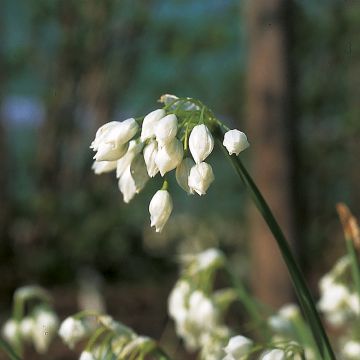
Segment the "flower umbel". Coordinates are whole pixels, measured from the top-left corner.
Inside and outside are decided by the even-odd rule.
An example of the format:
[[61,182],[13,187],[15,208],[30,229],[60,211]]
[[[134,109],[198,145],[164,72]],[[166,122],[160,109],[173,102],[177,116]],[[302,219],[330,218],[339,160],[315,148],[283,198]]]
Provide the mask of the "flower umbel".
[[[181,188],[189,194],[204,195],[215,178],[210,164],[204,162],[214,149],[214,133],[226,130],[223,144],[230,154],[238,154],[249,146],[246,135],[238,130],[230,130],[218,120],[208,108],[198,100],[190,98],[179,98],[173,95],[166,94],[159,98],[164,107],[155,110],[143,117],[127,119],[123,121],[112,121],[101,126],[96,133],[95,138],[90,147],[96,152],[92,168],[96,174],[100,174],[110,172],[116,169],[116,175],[119,180],[119,188],[123,195],[123,200],[127,203],[132,200],[135,195],[141,191],[149,179],[155,177],[158,173],[167,180],[168,173],[176,169],[176,179]],[[172,201],[169,193],[165,196],[154,195],[151,205],[151,223],[159,233],[166,224],[172,209]],[[160,206],[159,201],[167,201]]]

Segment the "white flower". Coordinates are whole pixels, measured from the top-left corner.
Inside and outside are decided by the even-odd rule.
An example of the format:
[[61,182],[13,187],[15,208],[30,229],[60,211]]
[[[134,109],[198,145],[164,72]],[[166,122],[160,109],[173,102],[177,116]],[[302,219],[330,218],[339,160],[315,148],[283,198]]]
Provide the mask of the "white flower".
[[187,312],[187,301],[191,291],[190,286],[188,282],[183,280],[179,280],[176,284],[170,294],[168,301],[168,311],[171,317],[178,322],[180,322],[184,320],[186,316]]
[[283,306],[279,309],[278,314],[288,320],[293,320],[299,317],[300,313],[299,307],[295,304],[290,303]]
[[214,145],[214,140],[208,128],[203,124],[199,125],[196,125],[191,132],[189,139],[189,148],[192,155],[194,159],[196,164],[198,164],[205,160],[209,156],[213,149]]
[[343,285],[334,283],[333,285],[328,287],[325,293],[323,293],[318,305],[321,310],[325,312],[330,312],[335,311],[345,305],[350,297],[350,293],[348,289]]
[[194,192],[189,188],[188,181],[188,180],[190,173],[191,168],[195,165],[194,161],[190,158],[189,159],[188,157],[183,159],[176,169],[176,179],[181,188],[183,188],[187,193],[191,194]]
[[99,147],[99,145],[105,141],[106,137],[112,129],[119,125],[117,121],[113,121],[108,123],[107,123],[102,126],[97,130],[95,138],[93,142],[91,143],[90,148],[91,148],[95,151],[97,151]]
[[145,185],[149,178],[146,168],[145,162],[142,156],[139,153],[133,160],[131,164],[125,170],[121,176],[118,183],[120,191],[123,195],[123,199],[126,204],[138,193],[143,189]]
[[228,355],[228,359],[238,359],[242,356],[246,355],[251,348],[253,344],[253,342],[249,339],[243,336],[239,335],[238,335],[231,338],[230,339],[227,346],[224,349],[225,353]]
[[77,342],[81,340],[86,336],[87,332],[86,328],[81,320],[76,319],[72,317],[67,317],[62,323],[58,332],[59,335],[66,344],[71,348],[73,348]]
[[197,324],[197,326],[209,329],[215,328],[218,321],[219,314],[216,308],[211,300],[207,297],[200,291],[196,290],[190,295],[189,300],[189,313],[188,315],[191,321]]
[[170,114],[160,119],[155,129],[155,133],[156,139],[160,147],[170,142],[176,137],[178,123],[177,118],[174,114]]
[[116,169],[117,165],[117,161],[94,161],[93,166],[92,164],[92,169],[94,172],[97,175],[105,173],[110,172]]
[[224,260],[224,255],[217,249],[212,248],[204,251],[196,256],[196,266],[199,271],[204,270],[223,264]]
[[27,341],[30,341],[32,338],[33,332],[35,325],[34,319],[31,317],[25,317],[21,320],[20,325],[20,333],[23,339]]
[[230,155],[235,154],[237,155],[242,151],[249,147],[249,144],[246,135],[242,132],[238,130],[234,129],[235,130],[230,130],[225,133],[223,143]]
[[113,143],[114,144],[119,145],[127,143],[128,141],[132,139],[137,132],[138,130],[138,125],[134,118],[130,118],[121,122],[117,122],[116,126],[112,127],[107,133],[105,138],[105,142]]
[[143,121],[141,135],[141,141],[143,142],[148,139],[152,138],[155,134],[155,130],[159,120],[165,116],[165,111],[162,109],[157,109],[145,116]]
[[286,358],[285,353],[283,350],[279,349],[275,349],[271,350],[262,355],[261,358],[263,360],[285,360]]
[[147,145],[146,145],[143,151],[144,158],[146,165],[147,171],[150,177],[154,177],[159,171],[158,166],[157,166],[155,161],[158,150],[157,142],[156,141],[152,141]]
[[157,232],[161,232],[167,221],[172,211],[173,205],[171,197],[167,190],[158,190],[153,197],[150,202],[149,207],[151,226],[155,226]]
[[163,176],[168,172],[176,168],[180,163],[183,157],[183,146],[181,142],[176,138],[170,142],[166,144],[158,150],[155,158],[155,162],[160,171],[161,176]]
[[129,146],[127,151],[126,154],[119,159],[117,160],[116,173],[116,178],[120,178],[125,171],[131,164],[135,156],[141,152],[143,145],[143,144],[138,142],[134,140],[133,140],[129,142]]
[[197,164],[191,168],[190,174],[188,180],[188,184],[191,191],[194,191],[200,195],[204,195],[212,182],[214,181],[214,175],[211,166],[204,162],[199,163],[201,164]]
[[93,158],[97,161],[114,161],[119,159],[120,158],[126,153],[128,146],[127,144],[115,145],[112,143],[108,143],[104,142],[99,145],[97,152]]
[[10,319],[8,320],[7,320],[2,329],[2,333],[4,337],[9,343],[14,344],[18,341],[17,340],[19,329],[19,325],[15,320],[11,319]]
[[47,351],[50,344],[55,335],[58,328],[59,322],[58,318],[55,313],[47,310],[40,310],[35,313],[34,319],[35,324],[33,328],[33,340],[35,348],[38,353],[44,353]]
[[360,342],[351,340],[344,344],[342,353],[346,360],[357,360],[359,359],[360,351]]
[[95,358],[93,354],[87,351],[83,351],[80,356],[79,360],[95,360]]
[[278,315],[273,315],[268,318],[267,322],[269,326],[273,331],[283,333],[287,333],[291,332],[292,328],[292,323],[286,318],[282,316]]

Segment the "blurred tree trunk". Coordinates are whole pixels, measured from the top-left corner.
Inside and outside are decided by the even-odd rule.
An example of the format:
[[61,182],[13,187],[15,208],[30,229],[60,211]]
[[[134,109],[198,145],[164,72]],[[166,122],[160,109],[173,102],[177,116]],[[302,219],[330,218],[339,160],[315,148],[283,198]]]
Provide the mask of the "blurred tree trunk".
[[[250,48],[248,62],[248,106],[247,110],[248,132],[251,145],[252,171],[257,184],[268,202],[285,234],[289,240],[294,240],[292,192],[291,187],[292,165],[290,116],[290,94],[289,47],[288,43],[289,31],[290,0],[253,0],[248,2],[248,24],[249,44]],[[272,306],[279,306],[293,297],[289,277],[272,235],[256,209],[251,207],[249,216],[250,230],[250,243],[252,255],[252,285],[255,295],[263,301]]]

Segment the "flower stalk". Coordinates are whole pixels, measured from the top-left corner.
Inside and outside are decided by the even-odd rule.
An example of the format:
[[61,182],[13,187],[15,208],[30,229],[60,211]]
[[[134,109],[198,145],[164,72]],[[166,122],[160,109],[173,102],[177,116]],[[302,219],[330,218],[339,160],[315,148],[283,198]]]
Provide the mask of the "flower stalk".
[[270,209],[251,177],[238,157],[234,155],[229,155],[222,145],[223,136],[220,131],[217,131],[216,136],[220,143],[225,155],[231,162],[235,171],[241,179],[254,202],[267,224],[273,235],[276,241],[289,272],[300,304],[306,318],[309,324],[320,354],[323,360],[335,360],[335,356],[332,349],[328,338],[321,321],[313,299],[304,279],[304,277],[292,253],[289,245],[282,231]]

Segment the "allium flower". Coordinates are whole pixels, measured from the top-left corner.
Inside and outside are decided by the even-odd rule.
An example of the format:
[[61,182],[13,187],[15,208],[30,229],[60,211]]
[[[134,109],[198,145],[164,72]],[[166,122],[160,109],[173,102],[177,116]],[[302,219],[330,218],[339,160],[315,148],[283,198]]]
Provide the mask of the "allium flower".
[[35,348],[38,353],[45,353],[48,349],[48,348],[56,333],[59,325],[59,321],[57,315],[51,311],[47,310],[40,310],[35,313],[34,319],[34,324],[32,337]]
[[16,343],[18,334],[20,329],[19,330],[19,325],[15,320],[11,319],[10,319],[6,321],[2,329],[2,333],[4,337],[8,342],[12,344]]
[[179,140],[175,138],[171,142],[167,143],[162,147],[158,151],[155,158],[155,162],[160,171],[161,176],[164,176],[168,172],[176,168],[180,163],[183,157],[183,145]]
[[160,147],[161,147],[168,143],[172,142],[172,141],[176,136],[178,128],[178,123],[176,115],[172,114],[170,114],[160,119],[155,129],[155,133],[156,139]]
[[290,303],[283,306],[279,309],[278,314],[286,319],[291,320],[298,318],[300,315],[300,311],[299,307],[295,304]]
[[110,172],[116,169],[117,165],[117,161],[94,161],[93,166],[92,164],[92,169],[94,172],[97,175]]
[[279,349],[273,349],[263,354],[261,357],[262,360],[285,360],[286,358],[285,353],[283,350]]
[[147,145],[145,146],[143,151],[144,159],[145,161],[148,174],[150,177],[154,177],[159,171],[159,169],[155,162],[158,151],[157,141],[152,141]]
[[120,145],[125,144],[131,140],[137,132],[138,130],[138,125],[134,118],[130,118],[121,122],[117,122],[116,126],[112,127],[110,131],[106,134],[104,141],[108,143],[111,143],[115,145]]
[[72,317],[67,317],[62,323],[58,332],[59,335],[66,344],[71,348],[73,348],[77,342],[83,339],[86,335],[87,334],[87,330],[85,326],[81,320],[76,319]]
[[239,335],[238,335],[231,338],[230,339],[227,346],[224,349],[224,350],[228,357],[226,359],[236,360],[247,354],[250,350],[253,344],[253,342],[249,339],[243,336]]
[[88,351],[87,352],[86,350],[82,352],[80,356],[79,360],[96,360],[93,354]]
[[234,154],[239,155],[239,153],[249,147],[249,144],[246,135],[242,132],[238,130],[234,129],[235,130],[230,130],[225,133],[223,143],[230,155]]
[[161,232],[167,221],[172,211],[173,205],[171,197],[167,190],[158,190],[150,201],[149,208],[151,224],[152,227],[155,226],[156,232]]
[[189,300],[189,316],[191,321],[205,328],[215,328],[218,321],[219,314],[217,310],[212,301],[206,296],[205,296],[203,292],[196,290],[190,295]]
[[115,145],[111,143],[106,143],[104,142],[99,145],[97,152],[94,158],[97,162],[102,161],[114,161],[120,158],[126,153],[127,149],[127,145]]
[[176,284],[170,294],[168,302],[168,311],[171,317],[178,322],[180,322],[184,320],[186,316],[187,310],[187,306],[188,298],[191,292],[190,286],[188,282],[183,280],[179,280]]
[[178,183],[187,193],[192,194],[193,192],[190,188],[188,184],[188,180],[190,173],[191,168],[195,165],[194,161],[190,158],[189,159],[188,157],[183,159],[176,169],[176,179]]
[[190,191],[194,191],[200,195],[204,195],[212,182],[215,180],[211,165],[204,162],[200,162],[202,163],[197,164],[191,168],[190,173],[188,180],[188,184],[190,189]]
[[155,130],[158,123],[161,118],[165,117],[165,111],[162,109],[157,109],[145,116],[143,121],[141,135],[141,140],[142,142],[155,136]]
[[192,155],[194,159],[196,164],[198,164],[205,160],[209,156],[213,149],[214,145],[214,140],[209,130],[206,125],[202,124],[200,125],[196,125],[191,132],[189,139],[189,148]]

